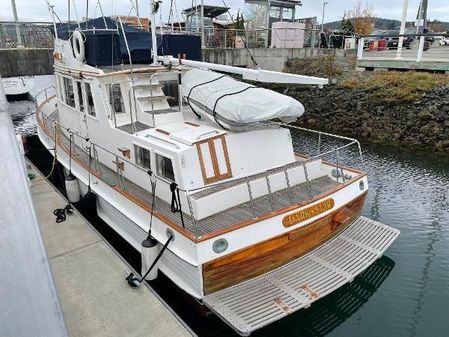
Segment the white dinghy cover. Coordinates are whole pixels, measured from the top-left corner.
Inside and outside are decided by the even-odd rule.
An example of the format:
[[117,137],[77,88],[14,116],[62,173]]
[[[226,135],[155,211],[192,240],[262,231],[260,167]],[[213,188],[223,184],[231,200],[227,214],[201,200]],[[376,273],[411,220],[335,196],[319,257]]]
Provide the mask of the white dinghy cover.
[[289,123],[295,120],[304,113],[304,108],[302,104],[296,100],[285,95],[269,90],[238,81],[226,75],[210,71],[199,69],[193,69],[188,71],[183,75],[182,82],[182,94],[196,115],[207,117],[221,126],[226,129],[244,129],[253,124],[274,119],[279,119],[285,123]]

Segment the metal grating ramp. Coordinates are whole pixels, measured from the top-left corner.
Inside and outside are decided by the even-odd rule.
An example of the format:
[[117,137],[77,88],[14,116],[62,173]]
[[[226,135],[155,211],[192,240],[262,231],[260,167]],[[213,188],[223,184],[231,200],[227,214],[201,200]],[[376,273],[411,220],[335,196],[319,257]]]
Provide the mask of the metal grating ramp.
[[208,307],[241,335],[248,335],[252,332],[284,317],[300,309],[309,307],[312,303],[350,282],[378,259],[400,234],[399,230],[362,216],[354,221],[351,225],[334,238],[308,254],[277,269],[253,279],[206,296],[203,300]]

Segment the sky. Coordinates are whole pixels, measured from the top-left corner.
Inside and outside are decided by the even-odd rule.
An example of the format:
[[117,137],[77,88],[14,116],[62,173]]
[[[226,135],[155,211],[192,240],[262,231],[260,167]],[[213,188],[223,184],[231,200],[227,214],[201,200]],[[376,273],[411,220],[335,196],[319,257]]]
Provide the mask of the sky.
[[[47,8],[45,0],[15,0],[19,19],[19,21],[52,21]],[[369,2],[374,6],[375,16],[385,18],[401,20],[403,0],[373,0]],[[341,20],[345,9],[350,9],[353,7],[355,0],[327,0],[325,15],[325,22]],[[430,20],[437,19],[441,21],[449,21],[449,0],[429,0],[429,4],[428,17]],[[131,8],[131,0],[101,0],[102,7],[106,16],[114,14],[127,15]],[[320,23],[321,21],[323,2],[314,0],[302,0],[302,7],[297,7],[297,13],[296,17],[310,17],[317,16]],[[11,0],[0,0],[1,8],[0,17],[0,21],[12,21],[13,17],[11,4]],[[50,0],[51,4],[55,5],[55,11],[63,21],[67,18],[67,0]],[[227,6],[232,8],[231,14],[236,14],[238,9],[245,11],[245,5],[244,0],[224,0]],[[414,20],[416,16],[419,0],[409,0],[408,20]],[[192,6],[192,0],[180,0],[175,0],[179,18],[182,18],[181,14],[181,10]],[[140,15],[148,17],[150,12],[149,4],[149,0],[139,0]],[[80,18],[85,16],[85,8],[86,0],[72,0],[76,5],[77,11]],[[166,22],[168,18],[168,13],[170,5],[170,0],[163,0],[162,7],[162,21]],[[212,5],[223,6],[223,0],[204,0],[205,4]],[[95,7],[97,0],[90,0],[89,17],[93,16],[95,11]],[[72,4],[71,14],[73,19],[74,13],[74,9]],[[201,0],[194,0],[193,3],[196,1],[199,5]],[[96,16],[99,16],[98,11]]]

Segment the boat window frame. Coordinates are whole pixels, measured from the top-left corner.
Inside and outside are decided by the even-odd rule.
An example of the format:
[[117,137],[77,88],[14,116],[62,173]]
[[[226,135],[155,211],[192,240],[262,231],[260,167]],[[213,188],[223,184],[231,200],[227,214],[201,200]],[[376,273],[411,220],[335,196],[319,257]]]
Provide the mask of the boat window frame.
[[[73,82],[73,78],[72,77],[62,76],[61,75],[63,84],[64,100],[64,104],[74,109],[76,109],[76,100],[75,95]],[[73,105],[69,104],[69,101],[67,100],[71,99],[67,97],[67,88],[66,83],[70,83],[73,95],[72,102],[73,100]]]
[[[168,156],[167,154],[155,150],[154,152],[155,156],[155,169],[156,173],[158,176],[163,178],[168,181],[172,182],[176,182],[176,179],[177,175],[175,171],[175,169],[174,160],[172,156]],[[173,180],[171,177],[167,177],[160,169],[158,157],[162,157],[166,159],[170,160],[172,168],[173,178]]]
[[84,112],[85,110],[85,101],[83,89],[83,81],[79,80],[75,80],[75,86],[76,90],[75,99],[76,103],[76,107],[79,111]]
[[[123,115],[127,113],[125,105],[125,100],[123,95],[123,91],[121,85],[121,83],[110,83],[106,86],[108,87],[108,91],[109,103],[111,110],[114,114]],[[121,111],[117,111],[115,108],[114,101],[114,95],[113,88],[115,88],[118,87],[120,92],[120,102],[118,102],[121,106]]]
[[[152,163],[153,157],[152,153],[154,152],[153,150],[147,147],[140,145],[142,144],[133,143],[134,149],[134,158],[135,164],[142,168],[150,171],[153,165]],[[140,161],[141,157],[139,153],[138,155],[138,150],[142,150],[148,152],[148,166],[142,165],[142,163]]]
[[[92,91],[92,83],[89,81],[82,81],[82,85],[84,98],[86,106],[86,111],[88,116],[92,118],[97,119],[97,114],[94,97]],[[91,106],[90,101],[89,97],[91,97],[92,104]],[[86,89],[89,88],[89,90]],[[88,93],[89,91],[90,95]]]

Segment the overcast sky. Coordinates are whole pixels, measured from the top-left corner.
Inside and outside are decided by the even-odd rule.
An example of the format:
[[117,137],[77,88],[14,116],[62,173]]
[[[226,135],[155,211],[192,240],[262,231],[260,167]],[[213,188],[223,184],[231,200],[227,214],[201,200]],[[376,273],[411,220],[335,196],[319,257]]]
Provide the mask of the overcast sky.
[[[47,9],[45,0],[16,0],[18,16],[20,21],[50,21],[51,19]],[[374,0],[370,1],[374,8],[376,16],[386,18],[396,19],[400,20],[402,11],[402,0]],[[344,10],[352,8],[355,0],[327,0],[329,4],[326,7],[325,22],[339,20],[342,18]],[[443,21],[449,21],[449,0],[429,0],[428,18],[431,20],[436,19]],[[131,7],[130,0],[102,0],[101,2],[105,15],[118,14],[127,15]],[[310,0],[302,0],[303,5],[297,12],[297,17],[306,17],[317,16],[319,21],[321,21],[322,1]],[[8,21],[13,19],[11,4],[11,0],[0,0],[1,5],[0,21]],[[51,3],[55,5],[55,9],[60,18],[64,21],[67,17],[67,0],[50,0]],[[226,5],[232,8],[232,14],[236,13],[238,9],[245,10],[245,5],[244,0],[225,0]],[[419,0],[409,0],[409,5],[408,20],[414,20],[416,16]],[[140,16],[149,16],[149,0],[139,0]],[[86,0],[71,0],[75,2],[78,14],[81,19],[85,14],[85,8]],[[176,4],[179,14],[182,9],[192,6],[192,0],[176,0]],[[162,6],[162,20],[167,22],[170,0],[164,0]],[[204,4],[223,6],[223,0],[204,0]],[[96,0],[89,0],[90,5],[89,16],[94,16]],[[74,11],[72,6],[71,13],[73,19]],[[196,0],[199,5],[201,0]]]

